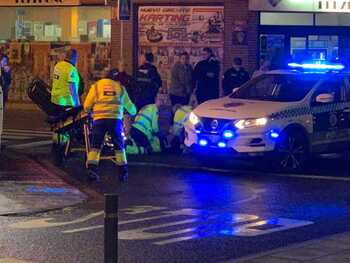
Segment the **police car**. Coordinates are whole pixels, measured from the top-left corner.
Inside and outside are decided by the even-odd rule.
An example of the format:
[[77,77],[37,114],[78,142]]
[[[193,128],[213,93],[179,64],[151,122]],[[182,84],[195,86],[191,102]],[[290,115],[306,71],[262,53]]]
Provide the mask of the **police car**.
[[350,143],[350,73],[346,73],[342,64],[336,63],[327,63],[322,61],[303,63],[290,63],[291,70],[271,71],[249,81],[226,97],[205,102],[197,107],[190,115],[185,127],[185,145],[201,152],[214,151],[229,152],[240,155],[261,155],[273,157],[273,163],[284,170],[292,171],[301,169],[310,155],[316,153],[336,152],[349,149]]

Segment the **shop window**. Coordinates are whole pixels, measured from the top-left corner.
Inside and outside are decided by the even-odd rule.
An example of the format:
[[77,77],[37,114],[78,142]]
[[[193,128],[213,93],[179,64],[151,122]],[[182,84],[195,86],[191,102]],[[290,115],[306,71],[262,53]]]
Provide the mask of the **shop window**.
[[350,14],[342,13],[318,13],[320,14],[316,14],[316,18],[315,21],[317,26],[350,26]]
[[315,35],[311,35],[309,36],[308,37],[308,52],[309,56],[313,59],[324,59],[333,60],[338,58],[339,45],[338,44],[338,36],[331,36]]
[[263,25],[298,25],[302,26],[313,25],[313,14],[311,13],[277,13],[261,12],[260,15],[260,24]]
[[25,7],[21,8],[9,7],[1,7],[0,12],[0,19],[1,23],[0,32],[0,40],[9,40],[50,41],[73,41],[77,42],[84,41],[110,41],[111,31],[111,12],[110,8],[101,6],[102,7]]
[[86,85],[86,92],[91,83],[105,75],[110,68],[111,50],[110,40],[111,36],[111,11],[110,7],[101,6],[87,7],[73,7],[0,7],[0,52],[8,53],[12,69],[12,81],[9,96],[10,101],[31,102],[27,95],[26,89],[35,76],[50,84],[52,79],[54,65],[60,60],[64,58],[65,51],[71,48],[75,48],[79,53],[77,67]]
[[284,35],[274,34],[263,34],[261,35],[260,36],[260,59],[263,60],[268,59],[271,63],[271,68],[274,69],[278,69],[283,67],[284,61],[284,47],[285,37]]

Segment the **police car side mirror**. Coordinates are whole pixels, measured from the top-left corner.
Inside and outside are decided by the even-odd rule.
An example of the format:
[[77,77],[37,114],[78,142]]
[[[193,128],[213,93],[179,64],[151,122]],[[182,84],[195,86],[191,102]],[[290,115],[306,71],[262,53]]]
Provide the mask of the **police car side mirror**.
[[330,103],[334,102],[334,94],[330,93],[321,93],[323,94],[319,94],[316,98],[316,102],[319,103]]

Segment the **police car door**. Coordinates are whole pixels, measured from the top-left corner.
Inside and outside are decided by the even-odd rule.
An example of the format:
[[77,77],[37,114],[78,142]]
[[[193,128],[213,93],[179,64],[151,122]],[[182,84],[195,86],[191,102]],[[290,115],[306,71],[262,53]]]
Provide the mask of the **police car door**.
[[311,102],[311,112],[313,116],[313,133],[312,142],[315,151],[319,151],[324,152],[333,150],[339,146],[345,140],[344,131],[345,121],[344,117],[345,103],[343,95],[346,85],[344,78],[340,76],[334,76],[333,76],[323,81],[313,94]]

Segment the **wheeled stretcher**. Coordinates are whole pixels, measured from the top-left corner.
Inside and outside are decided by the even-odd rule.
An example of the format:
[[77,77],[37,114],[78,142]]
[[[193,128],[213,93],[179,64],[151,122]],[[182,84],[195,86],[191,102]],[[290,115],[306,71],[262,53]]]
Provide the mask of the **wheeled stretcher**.
[[[82,107],[76,108],[64,108],[54,104],[51,101],[50,87],[41,79],[35,78],[29,86],[27,92],[29,97],[41,110],[47,114],[47,122],[50,126],[53,133],[53,137],[55,138],[52,149],[52,153],[55,160],[56,164],[60,165],[74,152],[83,152],[86,159],[90,149],[90,145],[92,124],[92,120],[88,114],[83,111]],[[107,135],[103,146],[101,159],[107,159],[115,162],[114,155],[108,153],[112,152],[113,145],[110,139],[110,136]]]

